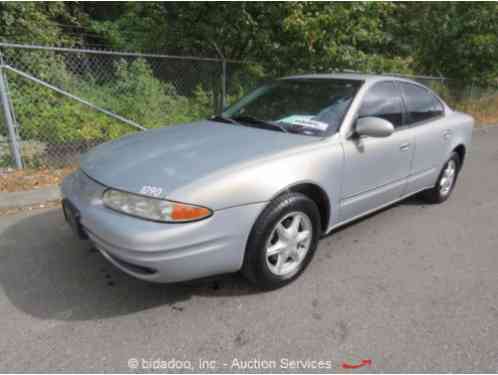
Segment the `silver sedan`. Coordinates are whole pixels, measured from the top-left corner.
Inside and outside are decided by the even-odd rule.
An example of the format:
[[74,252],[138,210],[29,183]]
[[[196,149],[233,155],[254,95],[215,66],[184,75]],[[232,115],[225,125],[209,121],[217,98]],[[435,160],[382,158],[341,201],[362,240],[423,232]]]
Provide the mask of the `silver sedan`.
[[260,87],[220,114],[208,120],[151,130],[100,145],[81,158],[80,169],[65,179],[62,186],[64,215],[80,238],[88,238],[111,263],[128,274],[144,280],[156,282],[174,282],[239,271],[259,287],[269,289],[281,287],[296,279],[311,261],[321,236],[344,224],[417,193],[430,203],[441,203],[450,196],[470,145],[474,121],[470,116],[453,110],[431,90],[411,80],[379,75],[329,74],[286,77]]

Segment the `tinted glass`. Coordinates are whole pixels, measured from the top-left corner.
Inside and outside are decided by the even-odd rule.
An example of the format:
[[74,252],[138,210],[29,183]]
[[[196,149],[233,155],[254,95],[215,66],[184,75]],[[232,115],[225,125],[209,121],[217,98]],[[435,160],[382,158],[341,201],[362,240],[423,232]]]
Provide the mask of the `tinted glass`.
[[370,88],[364,98],[359,111],[359,117],[379,117],[391,122],[395,128],[402,125],[402,103],[399,89],[391,82],[376,83],[372,88]]
[[277,124],[290,132],[308,135],[322,136],[326,133],[331,134],[337,131],[362,81],[355,81],[336,79],[287,79],[273,82],[257,89],[226,110],[223,115],[244,123],[244,119],[251,118]]
[[407,119],[407,123],[410,124],[431,119],[443,115],[444,110],[442,105],[437,98],[424,88],[410,84],[402,84],[403,91],[405,98],[408,114]]

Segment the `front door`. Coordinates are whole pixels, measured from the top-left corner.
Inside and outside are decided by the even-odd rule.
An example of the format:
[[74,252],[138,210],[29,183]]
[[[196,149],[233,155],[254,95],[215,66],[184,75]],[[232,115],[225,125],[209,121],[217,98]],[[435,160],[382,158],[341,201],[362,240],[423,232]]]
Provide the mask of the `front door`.
[[403,126],[403,107],[399,89],[393,82],[380,82],[371,87],[363,99],[359,112],[357,117],[379,117],[389,121],[395,126],[395,132],[388,137],[380,138],[362,136],[349,138],[343,142],[345,162],[340,215],[340,221],[346,221],[398,199],[404,194],[406,182],[409,175],[414,149],[414,137],[412,129]]

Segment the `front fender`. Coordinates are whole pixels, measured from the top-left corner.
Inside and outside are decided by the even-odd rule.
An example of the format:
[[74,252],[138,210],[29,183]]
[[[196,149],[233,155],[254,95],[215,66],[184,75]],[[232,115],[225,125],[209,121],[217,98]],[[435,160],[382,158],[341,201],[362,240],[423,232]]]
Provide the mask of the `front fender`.
[[341,142],[325,140],[274,157],[261,159],[241,164],[235,167],[228,168],[198,180],[171,193],[168,198],[180,201],[198,204],[216,210],[254,203],[267,202],[280,193],[299,183],[311,183],[319,186],[327,193],[330,202],[331,220],[337,212],[338,200],[340,193],[344,157]]

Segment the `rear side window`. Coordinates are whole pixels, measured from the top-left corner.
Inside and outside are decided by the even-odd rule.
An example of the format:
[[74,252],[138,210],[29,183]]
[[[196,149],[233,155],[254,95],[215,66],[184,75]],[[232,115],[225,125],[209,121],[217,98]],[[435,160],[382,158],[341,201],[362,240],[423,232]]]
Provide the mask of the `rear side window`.
[[395,128],[402,126],[402,112],[403,114],[401,96],[399,90],[392,82],[380,82],[371,87],[363,98],[363,101],[359,111],[359,117],[379,117],[391,122]]
[[442,104],[437,98],[424,88],[411,84],[401,83],[402,88],[406,103],[407,111],[407,124],[411,124],[436,118],[443,115],[444,111]]

